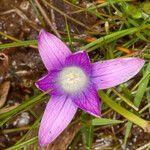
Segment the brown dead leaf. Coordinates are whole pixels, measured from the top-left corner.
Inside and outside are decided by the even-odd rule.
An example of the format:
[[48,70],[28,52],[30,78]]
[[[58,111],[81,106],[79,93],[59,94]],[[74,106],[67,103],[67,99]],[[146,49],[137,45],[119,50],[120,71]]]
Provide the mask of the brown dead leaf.
[[106,0],[95,0],[96,5],[97,4],[101,4],[106,2]]
[[119,46],[115,48],[118,50],[124,52],[128,54],[130,54],[134,53],[134,51],[130,49],[123,47],[119,47]]
[[8,56],[6,54],[2,53],[0,53],[0,61],[1,71],[6,72],[8,71]]
[[97,39],[94,37],[87,37],[85,40],[90,43],[91,42],[95,41]]
[[8,56],[3,53],[0,53],[0,77],[3,77],[7,74],[8,70],[9,63],[7,62],[9,62],[8,57]]
[[0,108],[4,105],[7,99],[7,97],[10,87],[10,81],[4,81],[0,86]]
[[0,110],[0,114],[2,114],[14,109],[20,105],[18,104],[16,104],[12,106],[7,107],[9,106],[4,107],[1,109]]

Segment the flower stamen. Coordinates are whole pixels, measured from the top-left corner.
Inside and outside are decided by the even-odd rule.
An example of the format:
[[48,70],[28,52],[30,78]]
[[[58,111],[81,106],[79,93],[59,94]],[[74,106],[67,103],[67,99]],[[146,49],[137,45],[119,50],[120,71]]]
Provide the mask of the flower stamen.
[[65,92],[70,93],[74,93],[84,89],[84,87],[86,87],[88,79],[88,78],[82,69],[78,67],[72,66],[74,67],[68,67],[64,68],[60,73],[59,78],[60,87],[61,86]]

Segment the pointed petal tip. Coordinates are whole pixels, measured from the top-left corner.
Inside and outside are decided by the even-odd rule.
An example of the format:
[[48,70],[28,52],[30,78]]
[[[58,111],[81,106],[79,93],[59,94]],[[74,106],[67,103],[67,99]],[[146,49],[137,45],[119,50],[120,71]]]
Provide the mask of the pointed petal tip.
[[38,36],[38,39],[44,34],[46,33],[46,30],[42,29],[41,29]]
[[142,68],[143,67],[145,62],[144,59],[143,59],[136,57],[128,57],[126,58],[120,58],[109,60],[104,61],[102,62],[98,62],[94,63],[92,67],[93,67],[92,73],[93,75],[92,81],[96,84],[98,89],[105,89],[113,87],[125,82],[129,80],[135,76]]
[[35,86],[42,91],[45,91],[41,89],[43,88],[40,87],[41,84],[40,84],[42,80],[44,81],[45,76],[42,77],[38,80],[35,82]]
[[[100,109],[97,109],[98,110],[94,110],[96,111],[91,113],[90,111],[89,113],[97,118],[100,118],[101,117],[101,113]],[[100,106],[98,107],[100,108]]]
[[38,81],[36,81],[35,84],[36,87],[39,88]]
[[[42,40],[45,40],[43,39],[48,40],[48,38],[52,38],[54,35],[48,32],[44,29],[41,29],[38,36],[38,41],[39,45],[41,44]],[[50,41],[49,40],[49,42],[50,42]]]
[[[54,37],[57,38],[54,34],[51,33],[46,31],[45,29],[41,29],[38,36],[38,40],[39,40],[45,37],[46,38],[51,37],[53,40]],[[59,38],[58,37],[58,39],[59,39]]]
[[145,64],[145,60],[141,58],[135,57],[131,57],[131,61],[132,59],[134,61],[133,66],[135,63],[138,67],[138,71],[139,70],[137,73],[139,72],[144,65]]
[[39,43],[41,39],[46,35],[47,35],[47,31],[43,29],[41,29],[38,36],[38,41]]
[[136,58],[139,62],[141,66],[142,68],[145,63],[145,60],[140,58]]
[[52,96],[50,101],[49,101],[47,105],[43,116],[42,119],[40,126],[38,135],[39,139],[39,143],[41,147],[44,147],[53,142],[63,131],[66,128],[73,118],[77,110],[77,108],[69,97],[65,96],[57,97],[59,96]]
[[97,118],[101,118],[101,114],[100,111],[95,113],[89,112],[87,113],[89,113],[95,117]]
[[49,143],[46,143],[40,139],[40,138],[39,136],[39,141],[38,142],[41,148],[45,148],[48,144]]
[[40,34],[42,34],[43,33],[47,31],[45,29],[41,29],[39,33]]
[[38,140],[38,142],[41,148],[45,148],[55,140],[56,139],[50,140],[52,141],[48,140],[44,140],[46,139],[44,137],[40,137],[39,135]]

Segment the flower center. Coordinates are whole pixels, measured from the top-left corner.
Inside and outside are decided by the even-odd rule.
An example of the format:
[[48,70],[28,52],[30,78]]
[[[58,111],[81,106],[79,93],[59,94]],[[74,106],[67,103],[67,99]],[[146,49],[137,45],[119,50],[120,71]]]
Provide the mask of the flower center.
[[88,79],[88,78],[82,69],[78,67],[67,67],[63,69],[60,73],[59,80],[60,84],[64,91],[69,93],[73,93],[77,92],[81,90],[86,86]]

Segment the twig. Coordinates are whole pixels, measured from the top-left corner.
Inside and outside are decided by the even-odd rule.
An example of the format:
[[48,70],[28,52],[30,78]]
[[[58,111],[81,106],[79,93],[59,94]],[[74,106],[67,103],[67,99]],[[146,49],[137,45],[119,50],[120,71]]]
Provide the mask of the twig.
[[47,23],[51,28],[54,33],[60,38],[62,37],[60,35],[51,22],[44,10],[38,1],[39,0],[34,0],[37,6],[44,18]]
[[14,12],[18,15],[27,23],[33,28],[37,31],[39,31],[40,30],[38,26],[32,21],[28,19],[28,18],[22,11],[17,8],[14,7],[14,9],[9,10],[0,14],[1,15],[9,14],[13,12]]
[[139,150],[144,150],[146,147],[150,147],[150,142],[136,149]]

